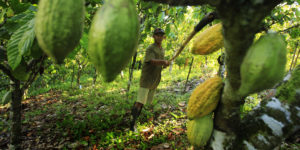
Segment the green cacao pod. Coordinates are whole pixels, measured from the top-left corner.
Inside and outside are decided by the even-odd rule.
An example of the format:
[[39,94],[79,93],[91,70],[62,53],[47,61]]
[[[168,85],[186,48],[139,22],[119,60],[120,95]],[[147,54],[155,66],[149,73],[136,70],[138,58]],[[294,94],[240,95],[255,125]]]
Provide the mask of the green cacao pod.
[[271,88],[278,82],[282,80],[285,72],[286,60],[286,43],[283,37],[276,33],[270,33],[263,36],[252,45],[249,49],[241,65],[241,85],[239,91],[239,93],[243,96],[253,93],[258,92],[265,89]]
[[43,52],[39,45],[38,44],[37,40],[35,39],[32,46],[30,53],[31,56],[36,59],[40,58],[43,54]]
[[30,75],[27,69],[27,64],[22,60],[20,64],[12,71],[12,75],[17,79],[21,81],[26,81],[28,80]]
[[222,25],[223,24],[219,23],[208,28],[204,31],[199,34],[195,39],[193,44],[192,51],[193,54],[206,55],[210,54],[217,51],[218,50],[224,46],[222,31]]
[[2,105],[6,105],[8,103],[12,100],[12,93],[13,92],[9,91],[7,92],[6,92],[2,98]]
[[116,77],[127,64],[136,50],[138,42],[139,36],[139,22],[138,17],[136,11],[135,4],[133,0],[110,0],[105,2],[103,6],[97,11],[94,17],[89,34],[88,53],[91,61],[95,66],[97,70],[103,77],[106,82],[113,81]]
[[53,58],[59,64],[63,63],[64,58],[75,48],[78,44],[82,34],[84,22],[85,8],[84,3],[85,5],[85,0],[40,0],[38,7],[38,11],[36,15],[35,30],[38,42],[43,51],[49,56]]
[[187,124],[187,136],[189,141],[193,146],[200,147],[205,146],[210,138],[213,130],[213,122],[212,113],[193,120],[190,120]]
[[213,111],[216,108],[219,101],[221,97],[221,92],[223,85],[222,78],[217,76],[212,78],[206,80],[206,81],[195,88],[190,97],[187,108],[187,114],[188,118],[193,119],[201,117],[207,115]]

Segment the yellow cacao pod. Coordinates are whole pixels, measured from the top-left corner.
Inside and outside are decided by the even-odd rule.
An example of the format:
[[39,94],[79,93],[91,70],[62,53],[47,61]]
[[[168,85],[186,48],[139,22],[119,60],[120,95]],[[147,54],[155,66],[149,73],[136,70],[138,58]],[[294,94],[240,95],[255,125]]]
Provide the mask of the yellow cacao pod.
[[205,146],[210,138],[213,130],[213,122],[212,113],[210,113],[210,114],[194,120],[189,121],[187,124],[187,136],[190,143],[194,146],[198,147]]
[[201,117],[207,115],[213,111],[216,108],[221,96],[221,92],[223,85],[222,78],[217,76],[207,80],[203,83],[196,87],[196,88],[192,93],[189,100],[187,108],[187,114],[188,118],[193,119]]
[[212,53],[218,50],[224,46],[223,41],[222,28],[222,24],[220,23],[218,24],[216,24],[208,28],[204,31],[199,34],[195,39],[193,44],[192,51],[193,54],[203,55],[207,55]]

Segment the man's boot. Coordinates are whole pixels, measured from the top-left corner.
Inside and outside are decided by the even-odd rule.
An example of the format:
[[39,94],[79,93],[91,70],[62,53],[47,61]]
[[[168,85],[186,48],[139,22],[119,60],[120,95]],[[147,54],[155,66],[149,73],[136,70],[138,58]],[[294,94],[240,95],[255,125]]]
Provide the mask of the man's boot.
[[132,120],[130,124],[130,130],[133,131],[134,131],[135,122],[136,120],[139,116],[143,107],[143,104],[138,102],[135,102],[132,109],[131,113],[132,117]]

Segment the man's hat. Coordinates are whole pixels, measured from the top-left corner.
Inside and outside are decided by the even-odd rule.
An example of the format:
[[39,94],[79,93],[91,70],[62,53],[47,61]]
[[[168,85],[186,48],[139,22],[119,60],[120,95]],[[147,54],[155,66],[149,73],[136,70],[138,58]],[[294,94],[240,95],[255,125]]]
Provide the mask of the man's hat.
[[160,28],[156,28],[153,33],[155,34],[153,35],[160,34],[165,34],[164,30]]

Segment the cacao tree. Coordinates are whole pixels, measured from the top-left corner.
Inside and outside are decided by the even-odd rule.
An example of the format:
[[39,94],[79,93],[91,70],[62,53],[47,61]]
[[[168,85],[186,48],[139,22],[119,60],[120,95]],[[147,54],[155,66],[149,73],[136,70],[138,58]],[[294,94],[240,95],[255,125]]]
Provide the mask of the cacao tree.
[[[238,90],[241,85],[241,65],[246,54],[253,42],[256,34],[266,27],[264,23],[264,19],[271,14],[272,10],[277,10],[276,6],[281,5],[286,3],[290,4],[297,3],[296,1],[268,0],[254,1],[256,0],[246,1],[220,0],[216,1],[202,0],[185,0],[181,1],[173,0],[143,0],[167,4],[173,6],[182,6],[209,5],[214,7],[223,25],[223,32],[225,47],[225,62],[227,75],[225,79],[225,84],[220,102],[215,112],[214,125],[214,130],[210,141],[207,145],[207,148],[219,150],[224,149],[273,149],[283,140],[299,129],[300,120],[299,111],[299,92],[295,92],[292,102],[287,103],[275,97],[269,100],[265,100],[256,108],[250,113],[243,118],[240,117],[240,108],[243,104],[246,96],[239,93]],[[299,85],[290,90],[295,91],[299,91]],[[271,17],[274,17],[276,13],[272,13]],[[261,80],[264,78],[262,75]]]
[[[142,45],[137,54],[140,55],[145,48],[151,43],[151,31],[157,27],[165,27],[167,37],[171,39],[166,44],[167,49],[172,49],[166,52],[169,57],[173,55],[174,51],[185,38],[184,32],[190,32],[190,28],[194,25],[209,12],[216,11],[221,22],[222,22],[226,56],[225,61],[227,75],[225,79],[225,86],[223,89],[222,96],[214,115],[214,131],[210,141],[207,145],[212,149],[272,149],[290,135],[299,129],[299,90],[299,84],[289,83],[287,84],[297,85],[290,89],[294,94],[279,94],[277,98],[266,100],[257,108],[243,118],[240,117],[240,108],[243,104],[244,100],[247,95],[241,95],[238,91],[241,84],[241,71],[240,67],[245,56],[249,48],[253,43],[256,33],[266,31],[278,22],[282,24],[290,20],[295,13],[285,12],[285,10],[275,6],[286,4],[291,5],[297,3],[293,0],[277,0],[273,1],[269,0],[252,0],[248,1],[218,0],[214,1],[204,0],[137,0],[133,1],[137,8],[141,24],[140,27],[139,44]],[[18,150],[20,144],[21,122],[20,118],[21,102],[24,91],[34,80],[38,73],[42,73],[45,67],[43,63],[46,57],[41,50],[36,39],[34,31],[36,8],[31,4],[36,4],[38,1],[22,0],[13,0],[9,1],[1,1],[0,6],[4,13],[2,18],[0,39],[2,47],[0,53],[0,68],[4,74],[12,80],[13,94],[12,98],[13,120],[11,140],[11,144]],[[87,13],[84,20],[85,31],[89,31],[97,10],[104,4],[102,0],[86,0],[84,4]],[[299,35],[297,25],[294,24],[289,28],[280,32],[289,34],[296,39]],[[52,42],[56,40],[55,34],[49,32],[51,41],[45,44],[51,44],[43,48],[52,47],[51,52],[54,52],[53,45],[62,41]],[[47,52],[54,57],[58,57],[60,64],[67,54],[60,55],[61,50],[54,53]],[[193,16],[185,17],[185,12],[190,11],[187,6],[199,6],[194,9]],[[68,43],[63,46],[70,48],[68,51],[72,51],[79,43]],[[80,26],[76,30],[75,41],[79,41],[81,33],[77,33],[82,25],[80,21]],[[289,95],[293,95],[290,102],[281,101],[283,96],[285,98]],[[113,24],[117,27],[108,31],[117,31],[123,25]],[[208,62],[209,56],[204,56],[200,61]],[[72,19],[66,21],[68,25],[72,24]],[[108,45],[110,39],[101,42]],[[57,33],[66,33],[63,28],[62,32],[57,31]],[[287,119],[281,116],[292,116]],[[96,38],[91,39],[97,44]],[[83,49],[88,49],[80,43]],[[71,62],[76,57],[70,57]],[[41,26],[49,24],[43,22]],[[187,51],[184,55],[191,55]],[[64,48],[57,45],[60,50]],[[100,54],[102,58],[107,55]],[[81,2],[73,6],[81,5]],[[116,64],[126,66],[126,63],[122,64]],[[85,59],[81,58],[78,63]],[[65,9],[62,5],[60,9]],[[128,55],[126,62],[130,58]],[[17,69],[17,73],[12,73]],[[45,9],[51,9],[46,6]],[[136,40],[137,37],[132,37]],[[74,1],[67,1],[71,3]],[[105,16],[109,18],[112,16]]]
[[[39,74],[43,74],[45,67],[50,66],[44,63],[45,61],[49,62],[47,57],[40,46],[41,44],[37,41],[35,26],[36,28],[36,20],[35,16],[37,12],[37,8],[36,5],[38,1],[29,1],[25,0],[21,1],[17,0],[12,0],[8,1],[6,0],[0,2],[1,10],[2,16],[1,14],[0,39],[1,46],[0,57],[0,70],[11,81],[6,84],[10,86],[9,91],[12,94],[6,94],[6,102],[11,102],[11,127],[10,144],[9,148],[14,149],[21,149],[21,108],[21,103],[24,93],[35,80]],[[100,3],[103,1],[97,0],[87,0],[85,5],[94,5],[95,2]],[[61,57],[65,57],[67,54],[57,54],[62,51],[52,54]],[[73,43],[71,48],[73,48],[78,45]],[[61,63],[63,58],[58,58]],[[47,40],[46,44],[53,43],[48,41]],[[55,36],[56,35],[50,32],[48,33]],[[50,47],[44,46],[48,48],[54,46],[52,45],[48,46]],[[58,41],[54,43],[62,43]],[[60,47],[61,45],[55,48]],[[81,36],[79,36],[79,40]]]
[[29,87],[39,74],[42,74],[44,69],[44,62],[47,58],[42,51],[38,45],[35,37],[34,26],[34,13],[36,9],[29,3],[21,3],[18,1],[10,1],[5,3],[1,3],[2,10],[5,12],[2,19],[4,20],[1,25],[1,47],[3,47],[1,53],[0,70],[9,78],[10,82],[10,87],[9,92],[12,92],[11,97],[6,98],[10,101],[5,101],[11,103],[11,134],[10,138],[11,144],[10,148],[20,149],[21,125],[21,103],[25,90],[29,88]]

